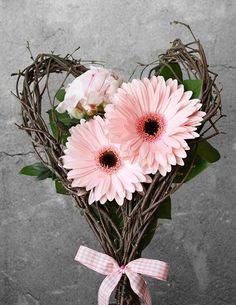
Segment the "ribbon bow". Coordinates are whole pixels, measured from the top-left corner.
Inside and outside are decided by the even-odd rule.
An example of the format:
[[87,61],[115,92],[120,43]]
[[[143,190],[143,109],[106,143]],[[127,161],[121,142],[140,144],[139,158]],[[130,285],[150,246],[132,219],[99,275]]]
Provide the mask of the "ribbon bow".
[[83,246],[80,247],[76,255],[75,260],[79,262],[85,266],[97,272],[102,274],[107,275],[103,281],[99,289],[98,296],[98,305],[109,305],[110,296],[112,292],[120,281],[122,274],[126,274],[130,282],[130,285],[132,289],[144,303],[146,305],[152,305],[150,291],[147,285],[142,276],[138,275],[141,274],[146,275],[159,280],[166,281],[169,267],[167,263],[157,260],[147,259],[141,258],[134,260],[130,262],[126,265],[119,266],[116,260],[109,256]]

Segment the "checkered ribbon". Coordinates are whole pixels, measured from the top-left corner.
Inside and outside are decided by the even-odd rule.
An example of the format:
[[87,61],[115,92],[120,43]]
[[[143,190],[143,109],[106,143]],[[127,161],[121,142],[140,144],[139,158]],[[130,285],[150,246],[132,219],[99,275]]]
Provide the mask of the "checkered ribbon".
[[78,251],[75,260],[79,262],[89,268],[93,270],[106,276],[101,285],[99,289],[98,296],[98,305],[109,305],[110,296],[112,292],[120,281],[122,274],[126,274],[130,282],[130,285],[132,289],[138,296],[143,302],[146,305],[152,305],[150,291],[146,283],[140,274],[146,275],[159,280],[166,281],[168,272],[168,264],[164,262],[156,260],[140,258],[132,261],[126,265],[119,266],[117,262],[111,257],[105,254],[103,254],[83,246],[81,246]]

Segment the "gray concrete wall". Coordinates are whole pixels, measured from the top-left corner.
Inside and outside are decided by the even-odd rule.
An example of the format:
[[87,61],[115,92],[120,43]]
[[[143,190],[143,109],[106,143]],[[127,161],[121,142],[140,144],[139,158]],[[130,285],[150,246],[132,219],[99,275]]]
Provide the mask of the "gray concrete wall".
[[29,64],[29,55],[26,49],[26,40],[30,41],[33,53],[46,52],[54,49],[63,55],[81,45],[81,58],[105,60],[108,66],[112,67],[127,78],[137,62],[150,62],[161,52],[168,47],[168,43],[178,36],[190,39],[183,28],[170,26],[170,21],[181,20],[190,24],[205,46],[210,64],[219,75],[224,88],[223,95],[223,110],[229,117],[220,123],[227,134],[212,140],[222,153],[221,161],[191,183],[185,185],[173,198],[173,220],[162,224],[159,231],[148,250],[144,253],[145,257],[161,259],[171,264],[169,283],[148,280],[153,296],[153,304],[192,305],[236,305],[235,268],[235,211],[236,199],[235,184],[236,164],[235,160],[236,142],[236,92],[235,87],[236,65],[236,2],[232,0],[198,1],[176,0],[143,1],[73,0],[0,0],[0,166],[0,220],[0,305],[96,305],[97,291],[103,277],[76,264],[73,259],[79,245],[85,244],[92,248],[100,249],[84,220],[74,208],[72,200],[56,195],[51,181],[36,182],[32,179],[19,176],[18,172],[24,165],[36,161],[29,140],[24,133],[17,130],[13,124],[20,121],[20,107],[10,93],[14,86],[14,80],[9,74]]

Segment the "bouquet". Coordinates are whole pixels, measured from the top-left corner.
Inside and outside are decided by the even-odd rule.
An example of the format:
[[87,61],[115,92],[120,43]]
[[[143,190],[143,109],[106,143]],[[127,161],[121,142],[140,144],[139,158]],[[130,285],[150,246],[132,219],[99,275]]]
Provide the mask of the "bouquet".
[[[30,138],[39,162],[25,167],[19,172],[24,175],[34,176],[39,180],[49,178],[53,181],[57,193],[72,196],[76,205],[94,233],[105,253],[100,253],[84,246],[80,247],[75,259],[89,268],[106,276],[100,287],[98,294],[98,305],[107,305],[114,290],[116,305],[130,305],[151,304],[151,294],[142,274],[161,280],[167,280],[168,264],[159,260],[142,258],[142,252],[152,240],[161,219],[171,219],[171,195],[185,183],[191,180],[220,158],[219,152],[207,140],[220,133],[215,123],[222,117],[220,91],[215,83],[217,75],[209,70],[203,46],[186,24],[193,37],[193,42],[184,43],[179,39],[175,40],[169,49],[150,64],[144,65],[139,64],[128,82],[113,71],[92,62],[87,65],[81,60],[75,58],[75,52],[64,57],[53,54],[39,54],[28,67],[17,73],[16,91],[15,95],[21,104],[23,122],[18,127],[26,131]],[[64,77],[54,91],[50,84],[52,74]],[[140,70],[140,78],[132,77]]]

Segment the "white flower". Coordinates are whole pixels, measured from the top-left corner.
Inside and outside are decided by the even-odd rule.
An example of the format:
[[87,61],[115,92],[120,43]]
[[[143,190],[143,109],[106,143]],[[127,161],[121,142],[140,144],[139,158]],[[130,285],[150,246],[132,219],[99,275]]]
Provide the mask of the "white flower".
[[64,101],[57,106],[56,110],[61,113],[67,111],[71,117],[81,119],[84,113],[96,112],[97,106],[101,105],[105,105],[110,103],[110,99],[116,92],[122,83],[122,79],[112,72],[104,68],[98,67],[91,67],[91,69],[87,71],[80,76],[73,80],[73,82],[67,87]]

